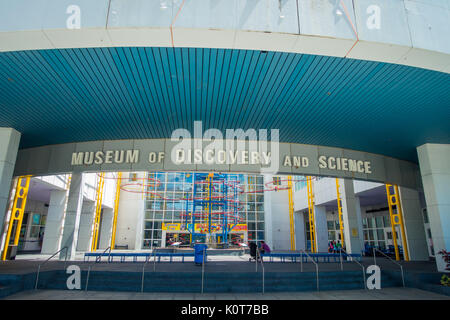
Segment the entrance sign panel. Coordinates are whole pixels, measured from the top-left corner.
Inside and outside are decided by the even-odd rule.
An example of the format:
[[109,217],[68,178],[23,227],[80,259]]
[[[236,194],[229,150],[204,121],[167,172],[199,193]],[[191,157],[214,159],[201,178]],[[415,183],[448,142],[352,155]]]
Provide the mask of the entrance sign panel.
[[228,140],[223,140],[222,147],[209,148],[206,143],[194,143],[194,139],[186,139],[182,148],[179,142],[168,139],[149,139],[143,140],[99,141],[55,145],[19,150],[14,175],[18,176],[29,175],[50,175],[77,172],[122,171],[202,171],[219,166],[222,172],[255,172],[255,168],[276,174],[292,174],[325,176],[360,179],[384,183],[390,183],[416,189],[420,184],[418,166],[414,163],[370,153],[337,148],[287,143],[280,143],[274,148],[275,143],[269,143],[262,148],[260,143],[257,148],[247,148],[253,143],[235,143],[231,145]]
[[169,231],[180,231],[181,229],[181,224],[179,223],[162,223],[162,230]]

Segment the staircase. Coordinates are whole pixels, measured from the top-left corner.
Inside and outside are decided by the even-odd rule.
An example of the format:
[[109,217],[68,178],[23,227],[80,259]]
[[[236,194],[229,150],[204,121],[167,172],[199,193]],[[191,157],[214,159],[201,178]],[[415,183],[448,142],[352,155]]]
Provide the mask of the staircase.
[[[237,273],[216,273],[212,272],[205,274],[204,282],[204,293],[247,293],[262,292],[262,276],[261,272]],[[144,292],[178,292],[201,293],[201,272],[179,272],[175,273],[165,272],[145,272]],[[134,272],[91,271],[88,286],[88,291],[118,291],[141,292],[142,273]],[[316,274],[307,272],[301,273],[283,272],[265,272],[265,292],[316,291]],[[363,279],[362,272],[352,271],[328,272],[319,273],[319,284],[320,290],[342,290],[363,289]],[[41,272],[38,289],[67,289],[66,284],[68,275],[62,271]],[[397,287],[402,285],[399,278],[382,272],[382,287]],[[81,289],[85,290],[87,272],[82,271],[81,276]]]
[[0,299],[7,296],[27,289],[31,289],[33,276],[35,279],[35,274],[24,275],[6,274],[0,274]]

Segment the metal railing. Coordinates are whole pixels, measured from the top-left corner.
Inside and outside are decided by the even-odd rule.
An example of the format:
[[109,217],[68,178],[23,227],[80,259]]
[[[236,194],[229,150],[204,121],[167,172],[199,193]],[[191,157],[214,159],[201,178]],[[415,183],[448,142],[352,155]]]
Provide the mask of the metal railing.
[[[204,292],[204,282],[205,264],[206,248],[203,249],[202,267],[202,276],[201,291],[202,295]],[[194,258],[195,260],[195,257]]]
[[346,257],[351,259],[348,261],[351,261],[357,263],[358,265],[362,267],[363,277],[363,285],[364,289],[367,289],[366,285],[365,274],[365,268],[361,263],[354,259],[350,256],[348,254],[344,249],[340,248],[339,251],[340,251],[341,269],[343,272],[342,261],[342,252],[343,252],[348,256]]
[[[317,291],[319,291],[319,272],[318,263],[305,251],[301,249],[300,252],[305,253],[308,259],[308,256],[315,265],[316,271],[316,281]],[[301,272],[303,272],[303,256],[300,257],[301,265]]]
[[376,264],[376,258],[375,251],[376,251],[380,252],[383,256],[387,257],[390,261],[399,266],[401,271],[402,281],[403,287],[405,287],[404,273],[402,265],[399,263],[398,263],[381,251],[379,249],[373,248],[374,262],[375,266]]
[[108,261],[107,261],[109,264],[110,260],[111,250],[111,246],[110,246],[104,250],[100,256],[96,257],[95,261],[90,264],[88,268],[88,271],[86,280],[85,291],[87,291],[88,287],[89,280],[91,268],[92,267],[92,263],[96,263],[101,261],[101,257],[109,250]]
[[[143,292],[144,288],[145,269],[145,268],[147,264],[150,260],[150,256],[145,262],[142,269],[141,286],[141,292]],[[156,269],[156,265],[155,261],[156,261],[155,249],[152,249],[153,262],[153,271],[154,273]]]
[[41,270],[41,266],[45,265],[47,262],[57,254],[63,251],[64,250],[66,250],[64,266],[64,270],[66,267],[68,251],[68,247],[63,247],[63,248],[59,250],[53,254],[46,260],[42,263],[38,265],[37,276],[36,274],[35,290],[37,290],[38,283],[40,271]]
[[263,259],[261,255],[259,250],[257,248],[256,253],[256,265],[258,261],[258,256],[259,256],[262,268],[262,292],[264,295],[265,291],[265,271],[264,266]]
[[104,250],[101,255],[100,255],[96,257],[96,261],[94,262],[101,262],[101,259],[106,252],[107,251],[109,250],[108,259],[108,263],[110,262],[111,252],[111,246],[110,246]]

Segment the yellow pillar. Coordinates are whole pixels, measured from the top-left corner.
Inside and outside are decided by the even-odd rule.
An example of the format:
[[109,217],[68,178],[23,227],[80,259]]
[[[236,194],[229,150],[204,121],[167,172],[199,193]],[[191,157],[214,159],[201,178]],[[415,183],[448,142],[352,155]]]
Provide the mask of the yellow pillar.
[[24,176],[19,178],[17,183],[15,195],[11,212],[11,216],[9,222],[4,248],[2,255],[2,260],[6,260],[7,251],[9,247],[11,236],[12,230],[16,221],[16,226],[13,245],[16,246],[18,245],[23,218],[25,207],[26,205],[29,186],[31,176]]

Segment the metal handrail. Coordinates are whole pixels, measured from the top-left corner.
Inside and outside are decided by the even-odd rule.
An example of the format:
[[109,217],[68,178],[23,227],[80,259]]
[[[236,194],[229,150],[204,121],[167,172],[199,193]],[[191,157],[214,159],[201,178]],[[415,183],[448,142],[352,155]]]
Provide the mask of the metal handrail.
[[[317,291],[319,291],[319,272],[318,263],[314,261],[314,259],[305,251],[301,249],[300,248],[300,252],[305,253],[308,259],[308,256],[315,265],[316,269],[316,281]],[[303,258],[302,256],[300,260],[301,262],[301,272],[303,272]]]
[[202,269],[202,281],[201,292],[203,295],[204,289],[204,270],[205,262],[206,248],[204,248],[203,251]]
[[258,259],[258,255],[259,255],[262,268],[262,292],[264,295],[265,291],[265,273],[263,261],[262,257],[259,251],[260,250],[256,250],[256,262]]
[[401,270],[402,282],[404,288],[405,286],[404,273],[402,265],[399,263],[398,263],[384,253],[378,249],[376,248],[371,248],[373,249],[374,257],[374,264],[376,265],[375,251],[377,251],[381,253],[382,255],[386,257],[395,264],[399,266]]
[[96,257],[95,261],[90,263],[89,268],[88,266],[88,271],[86,280],[85,291],[87,291],[90,274],[92,263],[96,263],[100,261],[101,261],[101,257],[109,250],[108,260],[108,264],[110,262],[111,250],[111,246],[110,246],[104,250],[101,254],[100,256]]
[[[351,257],[350,256],[351,260],[349,260],[356,263],[362,267],[363,275],[363,285],[364,289],[367,289],[366,285],[365,274],[365,267],[359,262]],[[341,265],[342,267],[342,250],[346,255],[347,253],[347,257],[349,257],[349,255],[344,249],[340,248],[339,247],[340,253]]]
[[102,256],[109,250],[108,261],[108,262],[110,261],[111,251],[111,246],[110,246],[104,250],[101,255],[100,255],[96,257],[96,261],[94,262],[98,262],[101,261]]
[[43,266],[45,264],[52,258],[57,254],[64,250],[66,250],[64,266],[64,270],[65,269],[67,261],[68,249],[68,247],[63,247],[63,248],[59,250],[53,254],[46,260],[42,263],[38,265],[37,276],[36,274],[35,290],[37,290],[38,282],[41,266]]
[[[150,260],[150,258],[147,260],[146,260],[144,264],[142,269],[141,286],[141,292],[143,292],[144,286],[145,268],[147,264]],[[153,271],[155,272],[156,265],[155,262],[156,258],[155,254],[155,250],[153,249],[152,248],[152,253],[154,264],[154,266]]]

